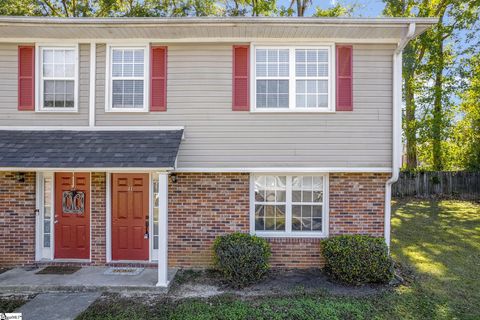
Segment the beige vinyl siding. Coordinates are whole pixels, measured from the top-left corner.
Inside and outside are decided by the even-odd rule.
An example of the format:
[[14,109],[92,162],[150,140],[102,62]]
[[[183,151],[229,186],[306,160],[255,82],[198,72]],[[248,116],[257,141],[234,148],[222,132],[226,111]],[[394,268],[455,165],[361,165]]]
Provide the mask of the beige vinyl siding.
[[87,44],[80,44],[79,49],[79,95],[78,112],[61,113],[57,112],[17,111],[18,91],[18,43],[0,43],[0,126],[83,126],[88,125],[89,93],[89,54],[90,46]]
[[181,144],[178,160],[178,168],[198,168],[301,167],[391,167],[392,147],[392,56],[395,45],[354,45],[354,111],[333,113],[256,113],[231,111],[232,100],[232,44],[168,44],[168,77],[167,112],[143,113],[106,113],[104,101],[105,55],[105,45],[97,45],[97,83],[96,126],[185,126],[185,139]]

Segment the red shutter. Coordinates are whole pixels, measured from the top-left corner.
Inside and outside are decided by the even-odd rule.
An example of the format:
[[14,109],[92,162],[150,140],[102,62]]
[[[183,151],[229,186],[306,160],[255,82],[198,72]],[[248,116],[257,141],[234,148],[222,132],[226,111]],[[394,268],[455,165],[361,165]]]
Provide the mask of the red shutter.
[[166,111],[166,104],[167,82],[167,47],[159,46],[151,46],[150,59],[151,60],[150,67],[150,111],[156,112],[159,111]]
[[336,50],[336,61],[337,65],[336,72],[336,111],[353,111],[353,62],[352,64],[353,49],[351,45],[337,45]]
[[18,49],[18,111],[35,111],[34,97],[35,85],[34,86],[35,76],[34,78],[35,70],[35,53],[34,46],[19,46]]
[[233,73],[232,104],[232,111],[249,111],[249,66],[250,68],[249,59],[249,45],[242,45],[240,46],[233,46],[233,68],[232,73]]

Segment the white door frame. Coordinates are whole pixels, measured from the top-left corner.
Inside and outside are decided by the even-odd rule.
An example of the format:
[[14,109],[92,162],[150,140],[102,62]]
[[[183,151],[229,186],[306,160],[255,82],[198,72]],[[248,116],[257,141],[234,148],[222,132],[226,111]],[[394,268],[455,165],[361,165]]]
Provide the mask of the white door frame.
[[[134,263],[138,261],[122,261],[112,260],[112,204],[112,186],[111,188],[112,179],[111,178],[113,173],[120,173],[127,174],[131,172],[121,171],[107,171],[106,174],[106,242],[106,263],[117,262],[130,262]],[[148,174],[148,179],[149,207],[149,229],[148,227],[149,235],[149,258],[144,262],[153,262],[153,249],[153,238],[154,234],[153,229],[153,181],[152,172],[147,171],[145,172],[132,172],[133,173],[144,173]]]
[[[89,259],[55,259],[55,228],[56,202],[57,200],[55,194],[56,194],[55,173],[54,171],[36,171],[36,188],[35,192],[36,200],[36,208],[38,212],[36,215],[36,226],[35,231],[36,235],[35,258],[36,261],[44,260],[55,261],[68,261],[91,262],[92,254],[92,177],[91,172],[79,170],[72,170],[72,172],[87,172],[89,175],[89,200],[90,204],[89,231]],[[43,182],[45,177],[51,177],[51,206],[50,229],[50,248],[43,248],[43,237],[44,233],[43,229],[44,205],[44,186]]]

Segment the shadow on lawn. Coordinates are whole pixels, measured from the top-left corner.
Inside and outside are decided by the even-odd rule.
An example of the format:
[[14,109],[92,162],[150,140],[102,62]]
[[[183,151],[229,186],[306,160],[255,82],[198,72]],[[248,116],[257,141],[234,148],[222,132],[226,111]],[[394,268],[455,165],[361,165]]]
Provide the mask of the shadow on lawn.
[[411,288],[411,292],[406,291],[402,293],[404,299],[415,299],[416,295],[428,296],[422,303],[414,304],[415,311],[435,319],[459,317],[463,319],[480,317],[480,309],[479,305],[480,297],[480,277],[478,272],[480,264],[480,205],[462,201],[411,201],[395,204],[392,222],[392,254],[396,261],[413,269],[418,278]]

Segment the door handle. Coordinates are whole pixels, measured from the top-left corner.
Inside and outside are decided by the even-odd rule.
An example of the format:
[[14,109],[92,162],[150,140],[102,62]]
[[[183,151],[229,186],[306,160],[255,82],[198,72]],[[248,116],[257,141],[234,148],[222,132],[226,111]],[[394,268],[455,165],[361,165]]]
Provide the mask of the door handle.
[[57,224],[58,222],[58,220],[54,220],[54,224]]

